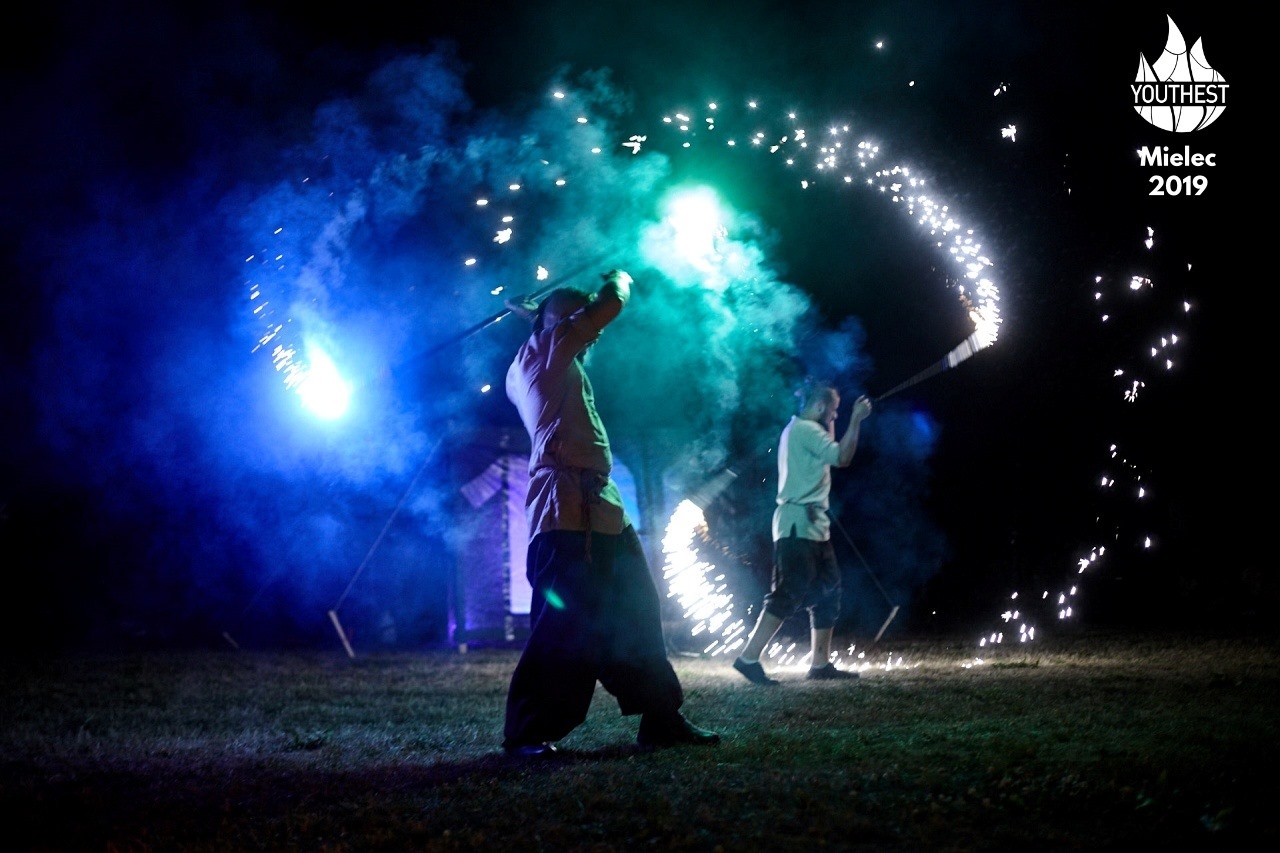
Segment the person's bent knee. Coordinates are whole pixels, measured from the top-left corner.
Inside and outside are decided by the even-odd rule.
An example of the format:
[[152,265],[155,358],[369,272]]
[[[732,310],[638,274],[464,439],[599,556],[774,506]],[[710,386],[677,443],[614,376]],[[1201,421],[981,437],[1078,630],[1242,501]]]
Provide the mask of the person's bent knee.
[[788,619],[801,608],[801,597],[789,595],[787,590],[780,587],[765,597],[763,604],[764,612],[782,620]]
[[839,607],[838,602],[824,602],[811,609],[811,625],[816,630],[822,630],[833,629],[838,619],[839,613]]

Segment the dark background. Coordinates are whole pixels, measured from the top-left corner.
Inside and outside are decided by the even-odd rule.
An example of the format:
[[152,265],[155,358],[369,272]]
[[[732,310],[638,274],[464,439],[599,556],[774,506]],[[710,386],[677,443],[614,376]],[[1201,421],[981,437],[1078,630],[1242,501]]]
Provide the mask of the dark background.
[[[610,85],[628,96],[617,126],[651,128],[675,107],[748,98],[861,120],[893,143],[894,156],[923,165],[976,226],[995,263],[1003,325],[996,345],[879,403],[853,470],[836,475],[837,544],[850,577],[846,629],[872,634],[890,601],[905,606],[895,631],[998,631],[1012,590],[1025,601],[1073,587],[1076,617],[1111,625],[1265,624],[1277,590],[1260,548],[1270,451],[1263,432],[1262,369],[1271,294],[1254,269],[1267,226],[1245,219],[1256,207],[1242,131],[1261,99],[1244,76],[1246,18],[1223,4],[824,3],[473,3],[460,10],[368,3],[352,7],[243,2],[182,6],[141,2],[42,4],[7,32],[3,63],[3,346],[5,444],[0,469],[4,562],[23,643],[51,645],[206,642],[229,624],[271,643],[328,640],[323,612],[356,579],[361,602],[396,601],[406,614],[401,642],[444,641],[454,556],[446,483],[488,462],[451,441],[426,478],[431,495],[406,490],[445,422],[510,430],[514,415],[497,394],[469,403],[420,363],[422,352],[501,307],[481,289],[414,304],[426,324],[404,331],[372,392],[413,424],[404,445],[374,431],[360,437],[376,464],[339,464],[332,437],[301,437],[276,424],[292,416],[274,373],[246,346],[240,242],[211,224],[259,213],[292,157],[309,156],[325,106],[357,97],[375,71],[403,55],[449,55],[462,90],[423,95],[482,128],[542,97],[552,76],[610,69]],[[866,194],[815,192],[798,203],[794,178],[782,170],[734,171],[709,144],[671,152],[670,179],[713,181],[726,199],[766,223],[772,268],[811,300],[816,341],[852,346],[844,396],[884,394],[936,362],[972,330],[925,235]],[[770,447],[787,413],[775,393],[769,417],[730,416],[722,456],[693,468],[692,479],[729,464],[740,476],[709,511],[712,538],[749,599],[767,582],[767,510],[773,487]],[[1167,14],[1230,84],[1228,107],[1212,126],[1190,135],[1159,131],[1134,114],[1129,91],[1141,55],[1154,61],[1168,36]],[[721,403],[695,380],[688,400],[656,392],[644,407],[600,393],[619,453],[637,460],[662,429]],[[422,232],[364,244],[400,275],[438,281],[419,244],[460,244],[468,226],[444,209],[464,180],[454,174],[418,216]],[[1154,198],[1135,150],[1165,144],[1218,155],[1203,196]],[[331,153],[323,181],[349,187],[373,173],[377,159],[417,145],[366,116]],[[374,292],[348,288],[345,316],[373,327]],[[1176,331],[1176,370],[1156,370],[1148,351]],[[485,330],[497,364],[509,352],[510,332]],[[654,345],[681,329],[653,318]],[[1037,621],[1051,631],[1058,608],[1048,603]],[[1133,376],[1145,382],[1133,403],[1122,398]],[[378,564],[352,578],[378,541]],[[1133,298],[1132,276],[1153,282]]]

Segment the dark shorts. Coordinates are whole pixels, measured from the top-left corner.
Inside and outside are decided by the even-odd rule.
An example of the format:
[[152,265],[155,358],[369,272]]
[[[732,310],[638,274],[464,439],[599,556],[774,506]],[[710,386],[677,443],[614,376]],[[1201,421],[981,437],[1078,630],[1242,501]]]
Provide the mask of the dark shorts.
[[815,541],[792,536],[774,542],[772,589],[764,598],[764,608],[773,615],[785,620],[803,608],[809,611],[811,628],[822,630],[834,627],[840,609],[841,577],[831,541]]

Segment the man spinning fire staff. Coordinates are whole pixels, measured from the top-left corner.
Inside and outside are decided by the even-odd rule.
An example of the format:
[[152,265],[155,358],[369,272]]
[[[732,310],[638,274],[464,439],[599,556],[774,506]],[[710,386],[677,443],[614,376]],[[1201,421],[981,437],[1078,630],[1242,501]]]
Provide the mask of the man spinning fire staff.
[[831,519],[828,514],[832,466],[848,467],[857,449],[861,422],[871,413],[872,403],[865,395],[855,400],[849,422],[838,441],[835,437],[835,423],[840,402],[839,392],[828,383],[810,383],[798,393],[799,409],[782,431],[778,452],[779,481],[772,527],[774,550],[772,589],[765,597],[758,621],[733,667],[754,684],[772,685],[778,682],[766,674],[758,658],[786,619],[803,608],[810,614],[811,662],[806,678],[824,680],[858,679],[857,672],[838,668],[830,661],[833,630],[840,609],[841,576],[830,538]]
[[631,296],[632,277],[622,270],[611,270],[596,294],[566,286],[551,291],[539,305],[519,298],[505,302],[510,310],[533,321],[532,333],[517,352],[506,376],[506,390],[532,440],[526,508],[530,538],[526,571],[533,591],[530,635],[512,676],[507,697],[503,748],[511,756],[543,759],[556,753],[555,744],[586,719],[597,681],[616,698],[623,716],[641,715],[636,741],[642,749],[719,743],[719,734],[695,726],[682,715],[683,689],[667,655],[662,629],[659,597],[645,553],[611,475],[612,457],[608,436],[595,407],[593,388],[584,368],[585,355],[607,325],[618,317]]

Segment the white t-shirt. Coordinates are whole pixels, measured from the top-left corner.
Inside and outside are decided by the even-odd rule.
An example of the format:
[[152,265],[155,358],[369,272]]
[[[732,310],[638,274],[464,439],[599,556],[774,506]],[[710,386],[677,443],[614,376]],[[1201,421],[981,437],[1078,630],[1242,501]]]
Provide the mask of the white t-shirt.
[[777,506],[774,513],[772,534],[774,541],[793,535],[814,541],[827,541],[830,537],[830,520],[827,513],[831,483],[830,467],[838,463],[840,454],[839,444],[824,426],[814,421],[793,416],[781,433],[778,454],[778,468],[779,472]]

